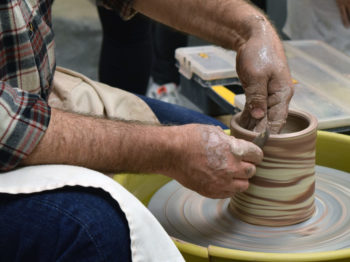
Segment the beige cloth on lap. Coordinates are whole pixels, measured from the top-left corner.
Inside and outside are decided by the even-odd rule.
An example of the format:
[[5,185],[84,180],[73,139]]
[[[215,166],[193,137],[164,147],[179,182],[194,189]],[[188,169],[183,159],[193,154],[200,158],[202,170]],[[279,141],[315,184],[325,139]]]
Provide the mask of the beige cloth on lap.
[[[140,262],[179,262],[185,261],[171,239],[156,219],[145,206],[130,193],[115,181],[103,174],[92,170],[80,167],[63,165],[43,165],[26,167],[0,174],[0,192],[13,194],[38,192],[60,188],[66,186],[79,186],[100,188],[109,193],[113,199],[118,202],[127,219],[130,231],[132,261]],[[53,91],[49,98],[49,104],[53,107],[69,111],[111,118],[120,118],[130,120],[137,120],[152,123],[158,123],[157,119],[149,107],[138,97],[119,89],[95,82],[75,72],[58,67],[55,75]]]
[[157,118],[152,111],[144,101],[138,97],[130,93],[120,89],[111,87],[107,85],[94,81],[78,73],[61,67],[57,67],[54,79],[54,87],[49,99],[50,106],[56,108],[68,111],[112,118],[119,118],[129,120],[135,120],[152,123],[159,123]]

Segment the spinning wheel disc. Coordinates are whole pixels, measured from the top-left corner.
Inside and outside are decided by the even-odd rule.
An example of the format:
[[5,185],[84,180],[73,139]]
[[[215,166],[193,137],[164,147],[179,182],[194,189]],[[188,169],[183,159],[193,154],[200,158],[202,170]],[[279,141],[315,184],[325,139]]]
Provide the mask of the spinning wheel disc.
[[155,193],[148,206],[151,211],[160,222],[170,236],[188,242],[205,247],[212,245],[234,249],[250,251],[284,253],[295,253],[329,251],[350,248],[350,174],[333,169],[316,166],[316,184],[315,199],[316,211],[310,219],[301,223],[289,226],[277,227],[256,226],[241,221],[233,216],[228,210],[229,199],[220,200],[206,198],[182,186],[175,181],[171,181]]

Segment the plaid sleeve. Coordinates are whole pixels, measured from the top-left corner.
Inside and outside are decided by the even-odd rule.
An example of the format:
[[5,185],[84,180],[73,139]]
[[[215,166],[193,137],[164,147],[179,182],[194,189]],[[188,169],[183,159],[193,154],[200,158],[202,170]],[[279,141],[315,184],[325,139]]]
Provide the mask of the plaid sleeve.
[[31,94],[20,89],[11,87],[4,82],[0,82],[0,157],[0,170],[3,171],[9,170],[15,167],[27,156],[28,156],[39,142],[48,126],[50,119],[50,109],[46,101],[42,100],[38,94]]
[[105,7],[105,8],[114,10],[118,12],[122,19],[127,20],[133,17],[136,13],[132,6],[133,4],[133,0],[97,0],[97,4]]

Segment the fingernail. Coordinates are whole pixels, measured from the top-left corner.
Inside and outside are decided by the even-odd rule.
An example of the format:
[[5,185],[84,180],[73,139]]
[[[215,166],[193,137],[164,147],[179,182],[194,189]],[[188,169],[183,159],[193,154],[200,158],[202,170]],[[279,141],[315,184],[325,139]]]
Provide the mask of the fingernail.
[[264,109],[263,111],[261,108],[254,108],[251,112],[252,117],[256,119],[260,119],[264,117],[265,115]]
[[253,174],[253,168],[251,167],[247,167],[249,168],[246,168],[245,172],[247,176],[247,177],[251,177]]

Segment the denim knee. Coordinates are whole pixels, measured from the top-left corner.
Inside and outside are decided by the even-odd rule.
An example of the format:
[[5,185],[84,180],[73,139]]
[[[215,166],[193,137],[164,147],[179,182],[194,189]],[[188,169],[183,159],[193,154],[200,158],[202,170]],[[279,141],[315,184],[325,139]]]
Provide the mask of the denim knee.
[[131,261],[130,238],[128,224],[124,214],[117,203],[105,192],[99,189],[76,187],[66,187],[61,189],[32,194],[11,195],[7,194],[0,194],[0,261],[127,261]]
[[170,124],[181,125],[193,123],[212,125],[219,126],[224,129],[229,129],[226,125],[219,121],[214,118],[184,107],[177,105],[168,103],[141,95],[135,94],[140,98],[149,106],[162,124]]

